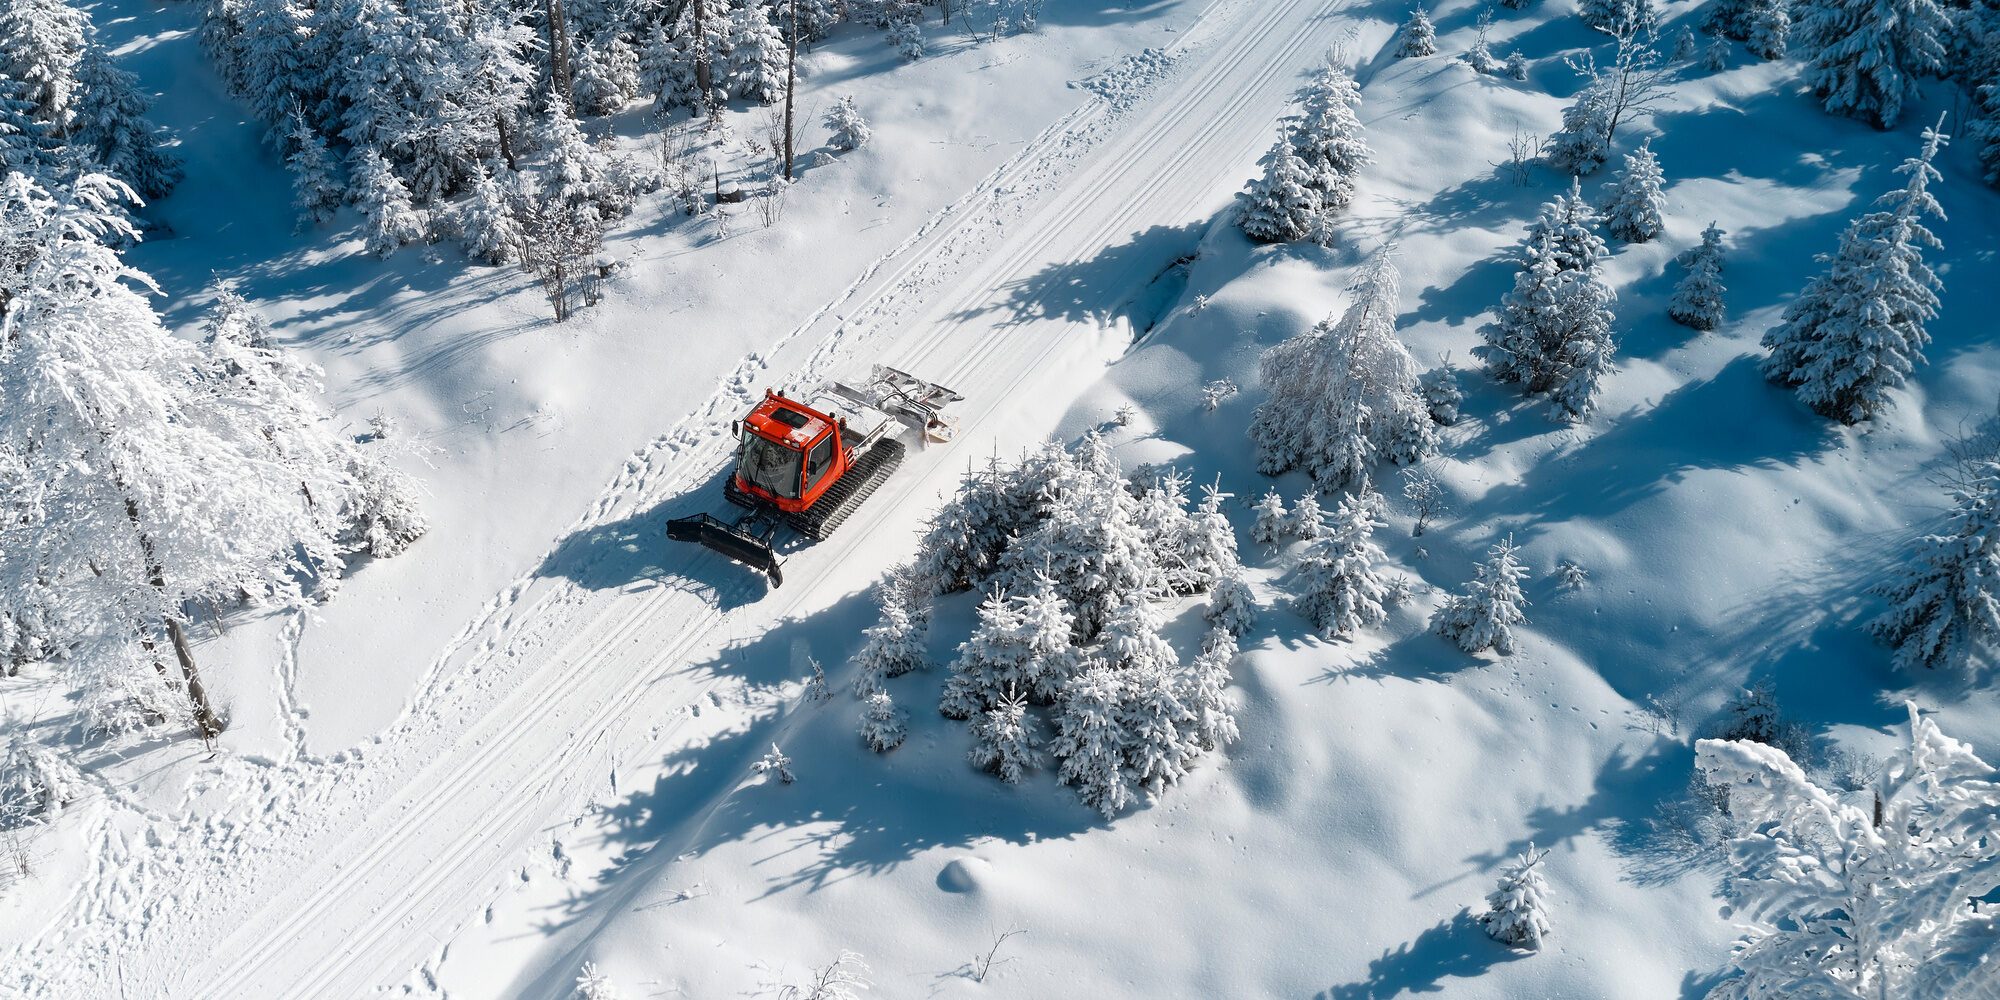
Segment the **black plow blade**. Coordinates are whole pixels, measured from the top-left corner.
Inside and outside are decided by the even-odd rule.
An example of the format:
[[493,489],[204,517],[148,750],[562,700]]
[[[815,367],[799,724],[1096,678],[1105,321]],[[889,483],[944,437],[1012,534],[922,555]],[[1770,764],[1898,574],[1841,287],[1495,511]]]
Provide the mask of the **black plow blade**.
[[707,513],[667,521],[667,535],[669,539],[696,543],[765,574],[774,588],[782,586],[782,575],[777,554],[768,542]]

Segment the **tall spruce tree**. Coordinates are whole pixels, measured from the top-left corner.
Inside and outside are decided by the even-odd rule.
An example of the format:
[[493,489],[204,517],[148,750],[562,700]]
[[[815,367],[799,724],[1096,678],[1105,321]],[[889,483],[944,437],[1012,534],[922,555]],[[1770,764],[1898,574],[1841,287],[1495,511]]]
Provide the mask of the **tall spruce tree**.
[[1829,112],[1863,120],[1882,130],[1891,127],[1899,119],[1904,103],[1921,95],[1918,78],[1943,71],[1949,20],[1937,0],[1811,0],[1803,5],[1797,29],[1797,43],[1807,62],[1806,79]]

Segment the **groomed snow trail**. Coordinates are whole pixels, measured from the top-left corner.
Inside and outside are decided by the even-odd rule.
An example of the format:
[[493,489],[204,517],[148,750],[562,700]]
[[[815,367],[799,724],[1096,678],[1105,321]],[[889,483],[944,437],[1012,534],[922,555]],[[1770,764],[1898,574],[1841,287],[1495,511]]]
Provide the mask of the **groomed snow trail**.
[[[152,822],[139,834],[110,829],[98,868],[41,934],[6,960],[30,996],[357,997],[405,980],[480,908],[492,885],[579,808],[616,764],[672,738],[679,724],[744,681],[702,666],[733,636],[750,635],[827,599],[820,571],[852,560],[880,532],[908,529],[966,460],[961,448],[921,451],[829,542],[801,551],[787,563],[792,586],[746,604],[763,583],[692,547],[661,557],[695,579],[724,579],[723,592],[687,581],[594,590],[568,580],[524,579],[511,588],[443,654],[402,722],[375,743],[326,761],[220,762],[203,821]],[[579,524],[580,533],[680,497],[692,509],[720,502],[699,494],[729,458],[725,425],[767,381],[804,382],[878,360],[917,371],[962,390],[967,440],[1003,427],[1010,412],[1063,409],[1058,391],[1114,344],[1100,321],[1079,317],[1070,277],[1081,267],[1095,287],[1137,291],[1172,260],[1106,252],[1142,230],[1203,224],[1264,148],[1293,91],[1347,26],[1335,15],[1345,0],[1240,0],[1215,4],[1172,51],[1149,96],[1090,99],[890,255],[867,266],[845,297],[811,316],[767,357],[751,357],[705,406],[632,459]]]

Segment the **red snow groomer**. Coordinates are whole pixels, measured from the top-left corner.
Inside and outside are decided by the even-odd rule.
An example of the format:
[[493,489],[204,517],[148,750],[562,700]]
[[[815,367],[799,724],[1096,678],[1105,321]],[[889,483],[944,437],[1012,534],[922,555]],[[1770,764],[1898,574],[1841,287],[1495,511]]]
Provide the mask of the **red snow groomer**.
[[725,483],[724,498],[747,511],[731,523],[705,513],[668,521],[669,539],[697,543],[764,573],[775,588],[783,582],[773,538],[780,523],[815,541],[826,538],[898,467],[906,452],[904,443],[888,432],[898,424],[916,430],[924,443],[949,443],[957,433],[957,421],[943,414],[943,407],[964,399],[956,392],[890,367],[875,365],[868,382],[857,388],[837,381],[809,395],[806,404],[767,389],[764,399],[745,417],[731,424],[738,441],[734,470]]

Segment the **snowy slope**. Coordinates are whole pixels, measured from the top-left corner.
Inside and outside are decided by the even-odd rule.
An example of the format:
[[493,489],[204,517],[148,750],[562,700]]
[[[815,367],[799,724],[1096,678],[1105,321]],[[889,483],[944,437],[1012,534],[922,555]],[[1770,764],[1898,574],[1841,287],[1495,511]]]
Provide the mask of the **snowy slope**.
[[[1245,738],[1155,805],[1104,824],[1044,774],[1017,790],[969,772],[962,729],[930,713],[936,673],[894,682],[914,721],[911,743],[885,758],[860,747],[841,663],[874,613],[865,586],[910,550],[922,516],[968,462],[1101,425],[1128,399],[1141,418],[1112,432],[1127,463],[1177,461],[1246,499],[1264,490],[1244,447],[1258,352],[1340,307],[1347,267],[1385,240],[1402,248],[1405,336],[1420,359],[1465,352],[1512,277],[1505,255],[1557,178],[1515,188],[1498,162],[1514,126],[1546,131],[1574,83],[1559,56],[1594,41],[1559,2],[1496,23],[1494,48],[1534,59],[1529,83],[1482,77],[1448,58],[1469,43],[1475,5],[1440,7],[1441,55],[1399,63],[1384,56],[1400,7],[1350,0],[1223,0],[1105,15],[1060,5],[1043,32],[892,69],[872,37],[826,47],[816,79],[874,95],[876,146],[809,174],[783,226],[720,240],[674,225],[626,237],[635,259],[606,302],[566,328],[546,325],[518,275],[416,260],[358,261],[333,233],[293,239],[274,175],[243,183],[255,140],[212,91],[162,106],[211,161],[159,209],[177,233],[136,258],[181,293],[224,270],[330,368],[344,413],[391,407],[428,453],[438,531],[407,558],[367,568],[313,623],[246,625],[204,649],[236,696],[238,724],[213,762],[182,747],[141,748],[70,830],[102,860],[65,848],[47,908],[0,902],[12,983],[30,995],[351,996],[396,984],[426,995],[561,997],[591,959],[633,995],[726,996],[856,949],[869,957],[881,995],[1286,996],[1676,997],[1701,993],[1736,931],[1717,911],[1713,877],[1642,835],[1643,823],[1687,781],[1690,750],[1650,731],[1637,709],[1649,695],[1686,703],[1696,721],[1749,676],[1774,677],[1794,714],[1866,750],[1896,718],[1904,680],[1852,624],[1874,606],[1859,593],[1938,512],[1932,472],[1944,435],[1991,412],[1999,363],[1975,291],[1992,267],[2000,203],[1964,155],[1943,164],[1945,310],[1921,385],[1873,427],[1835,430],[1754,374],[1755,340],[1914,143],[1914,125],[1885,135],[1827,116],[1791,89],[1788,64],[1753,64],[1684,82],[1655,142],[1672,186],[1668,237],[1612,257],[1626,346],[1597,417],[1569,429],[1469,373],[1466,412],[1438,464],[1455,509],[1415,547],[1405,518],[1380,535],[1395,562],[1437,588],[1454,589],[1493,540],[1512,532],[1532,566],[1529,639],[1506,661],[1467,658],[1422,630],[1432,593],[1356,644],[1320,644],[1283,605],[1289,553],[1252,558],[1267,612],[1237,668]],[[706,552],[666,549],[665,519],[716,505],[725,425],[761,387],[845,373],[878,359],[942,380],[968,395],[961,442],[917,455],[831,542],[794,553],[777,593]],[[1376,162],[1334,248],[1249,248],[1225,218],[1294,87],[1334,44],[1358,56]],[[1458,914],[1528,842],[1553,849],[1557,941],[1532,958],[1497,948]],[[1730,230],[1730,325],[1700,336],[1663,318],[1676,253],[1713,217]],[[2000,757],[1993,691],[1914,690],[1947,730]],[[203,87],[186,35],[135,12],[134,69]],[[1123,70],[1111,101],[1062,84],[1144,45],[1164,45],[1161,71]],[[767,787],[748,767],[775,740],[794,758],[798,784]],[[1011,927],[1005,965],[978,985],[960,967]],[[838,699],[802,701],[808,657],[830,667]],[[933,629],[940,660],[970,619],[960,598]],[[1593,574],[1580,593],[1560,593],[1551,573],[1567,557]],[[1198,388],[1225,375],[1247,390],[1209,413]],[[1168,633],[1186,651],[1197,637],[1190,614]]]

